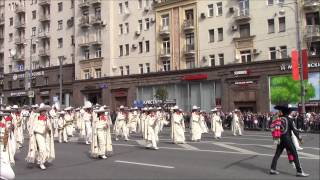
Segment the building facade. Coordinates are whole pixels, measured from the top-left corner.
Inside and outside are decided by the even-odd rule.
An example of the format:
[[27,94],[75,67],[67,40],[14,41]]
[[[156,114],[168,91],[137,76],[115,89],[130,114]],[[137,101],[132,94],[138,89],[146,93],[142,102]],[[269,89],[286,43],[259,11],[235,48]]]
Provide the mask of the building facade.
[[[0,71],[3,66],[4,75],[2,82],[0,73],[0,88],[4,102],[11,103],[18,99],[25,102],[20,96],[26,96],[31,87],[39,97],[34,98],[33,103],[44,101],[51,104],[56,99],[57,81],[60,77],[59,64],[63,66],[63,103],[80,107],[86,99],[93,103],[106,104],[114,108],[120,105],[132,105],[134,100],[154,100],[155,91],[160,87],[165,87],[169,94],[169,99],[175,99],[175,102],[185,110],[189,110],[192,105],[198,105],[207,110],[216,105],[220,105],[229,110],[235,107],[256,111],[266,111],[271,105],[263,105],[269,77],[278,74],[289,74],[289,71],[283,72],[278,66],[289,62],[291,49],[298,47],[294,0],[267,0],[263,1],[233,0],[224,1],[218,0],[137,0],[133,1],[123,0],[114,1],[90,0],[55,1],[51,0],[15,0],[11,1],[0,1],[0,44],[4,44],[2,50],[0,45]],[[300,27],[303,47],[308,49],[311,62],[317,63],[320,52],[319,0],[298,0],[298,11],[301,16]],[[53,84],[44,90],[45,82],[47,76]],[[16,98],[10,97],[11,93],[20,95]],[[246,69],[250,69],[250,74],[243,74]],[[34,80],[34,77],[45,78],[41,80]],[[241,71],[241,76],[232,73]],[[16,82],[13,77],[21,77]],[[311,71],[320,71],[316,67]],[[33,72],[30,71],[30,64]]]

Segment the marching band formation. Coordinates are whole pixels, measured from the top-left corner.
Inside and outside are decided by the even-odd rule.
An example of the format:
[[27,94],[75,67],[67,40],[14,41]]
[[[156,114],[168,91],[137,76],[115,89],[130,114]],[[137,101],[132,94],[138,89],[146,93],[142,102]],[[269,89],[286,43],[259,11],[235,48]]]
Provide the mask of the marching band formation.
[[[23,148],[24,138],[24,134],[28,134],[29,140],[28,153],[26,159],[27,162],[37,164],[42,170],[46,169],[46,163],[51,162],[55,159],[55,149],[54,145],[55,139],[60,143],[68,143],[73,136],[78,136],[82,138],[84,143],[90,146],[90,155],[94,158],[107,159],[113,152],[111,132],[115,133],[114,140],[117,141],[121,138],[128,142],[131,134],[141,134],[146,144],[146,148],[156,150],[160,148],[156,145],[159,141],[159,133],[163,132],[163,127],[170,124],[171,130],[171,139],[174,144],[184,144],[186,141],[185,135],[186,129],[184,112],[176,106],[165,109],[161,107],[145,107],[141,109],[134,107],[129,109],[121,105],[113,123],[108,106],[94,105],[89,102],[85,102],[84,106],[80,108],[76,108],[68,107],[63,109],[57,104],[50,106],[43,104],[38,105],[18,107],[17,105],[4,107],[0,108],[0,135],[1,165],[0,178],[5,179],[13,179],[15,175],[11,167],[15,164],[14,157],[18,149]],[[205,112],[200,110],[198,106],[193,106],[189,123],[191,135],[191,141],[200,142],[203,133],[213,132],[213,138],[217,139],[221,139],[223,130],[222,121],[220,114],[220,110],[216,108],[212,109],[210,115],[206,116]],[[233,112],[233,119],[231,128],[233,135],[243,135],[243,123],[241,118],[240,111],[236,109]],[[208,127],[207,122],[205,117],[209,117],[210,129]]]

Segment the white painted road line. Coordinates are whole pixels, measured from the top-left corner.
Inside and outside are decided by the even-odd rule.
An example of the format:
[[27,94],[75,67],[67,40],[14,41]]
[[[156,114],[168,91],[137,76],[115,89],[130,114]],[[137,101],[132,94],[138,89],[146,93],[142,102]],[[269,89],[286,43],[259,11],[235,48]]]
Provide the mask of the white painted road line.
[[146,144],[145,140],[136,140],[136,141],[140,146],[144,146],[145,148]]
[[[234,144],[242,146],[261,146],[265,147],[269,146],[272,147],[276,147],[272,145],[255,144],[245,144],[230,142],[224,142],[222,143],[229,144]],[[303,146],[304,149],[307,149],[320,150],[320,148],[316,147],[305,147]]]
[[189,150],[199,150],[199,148],[192,146],[188,144],[177,144],[177,145]]
[[240,152],[240,153],[251,154],[256,154],[256,152],[250,151],[246,149],[244,149],[237,147],[226,144],[219,142],[213,142],[212,144],[225,148]]
[[136,162],[132,162],[126,161],[116,160],[115,162],[119,163],[130,164],[145,166],[156,167],[170,169],[172,169],[176,167],[170,166],[160,165],[154,164],[142,163]]

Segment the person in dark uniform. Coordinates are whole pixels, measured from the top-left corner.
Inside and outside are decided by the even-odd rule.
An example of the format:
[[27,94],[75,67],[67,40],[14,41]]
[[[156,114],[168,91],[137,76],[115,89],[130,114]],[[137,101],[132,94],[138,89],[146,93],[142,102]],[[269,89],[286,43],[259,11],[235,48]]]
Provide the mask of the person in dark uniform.
[[270,174],[274,175],[278,175],[280,173],[276,170],[277,162],[283,151],[285,149],[292,154],[294,163],[297,171],[296,176],[301,177],[306,177],[310,175],[305,173],[304,173],[301,166],[297,152],[292,140],[292,135],[291,131],[297,137],[300,142],[302,142],[302,139],[295,127],[294,129],[294,123],[293,125],[292,120],[289,120],[289,113],[298,109],[288,105],[278,105],[274,108],[280,111],[280,115],[282,123],[281,132],[280,142],[277,146],[275,154],[272,161],[270,172]]

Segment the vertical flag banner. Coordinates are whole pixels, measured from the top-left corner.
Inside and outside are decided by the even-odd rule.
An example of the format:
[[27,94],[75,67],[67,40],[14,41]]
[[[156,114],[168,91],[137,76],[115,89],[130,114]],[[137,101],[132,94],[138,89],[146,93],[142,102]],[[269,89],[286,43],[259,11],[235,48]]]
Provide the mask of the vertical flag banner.
[[298,64],[299,55],[298,51],[295,49],[293,49],[291,54],[292,60],[291,58],[292,70],[292,76],[293,80],[297,80],[296,81],[300,79],[299,74],[299,62]]
[[308,80],[308,58],[307,49],[303,49],[302,52],[302,62],[303,66],[302,64],[303,70],[303,78],[304,80]]

